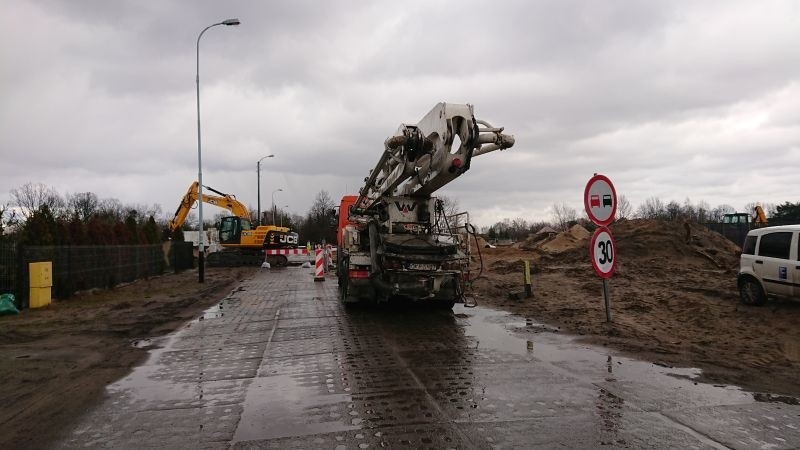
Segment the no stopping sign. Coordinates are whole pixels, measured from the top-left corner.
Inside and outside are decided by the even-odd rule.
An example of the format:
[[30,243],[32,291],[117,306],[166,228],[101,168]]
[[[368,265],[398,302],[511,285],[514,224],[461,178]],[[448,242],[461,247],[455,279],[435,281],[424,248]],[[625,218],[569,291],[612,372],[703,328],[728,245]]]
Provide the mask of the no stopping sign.
[[612,236],[610,230],[605,227],[599,227],[594,233],[590,241],[590,246],[589,251],[592,264],[596,273],[603,278],[610,278],[614,272],[616,264],[616,247]]

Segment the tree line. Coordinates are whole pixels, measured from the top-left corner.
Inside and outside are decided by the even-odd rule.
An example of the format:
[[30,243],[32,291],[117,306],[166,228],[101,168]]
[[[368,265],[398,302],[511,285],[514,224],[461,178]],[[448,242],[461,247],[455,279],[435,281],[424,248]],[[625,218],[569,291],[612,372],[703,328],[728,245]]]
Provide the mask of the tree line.
[[[167,221],[159,205],[124,205],[118,200],[111,198],[102,199],[92,192],[61,195],[54,189],[39,183],[28,183],[10,191],[12,202],[8,205],[0,205],[0,239],[8,239],[10,235],[27,245],[101,245],[157,243],[167,238]],[[635,210],[626,196],[622,195],[618,197],[617,220],[637,218],[700,223],[720,223],[725,214],[737,212],[732,205],[722,204],[712,208],[706,201],[694,203],[687,199],[682,203],[673,200],[665,202],[656,197],[647,198]],[[282,208],[263,212],[261,223],[286,226],[300,235],[301,244],[307,241],[333,243],[336,239],[335,216],[331,214],[337,205],[326,190],[320,190],[306,215],[290,214]],[[487,238],[520,240],[548,225],[558,232],[578,223],[588,227],[590,223],[584,211],[579,212],[563,202],[553,204],[550,210],[550,220],[504,219],[480,230]],[[767,203],[761,205],[771,223],[800,223],[800,203],[787,202],[776,205]],[[448,215],[459,209],[457,200],[442,197]],[[204,229],[214,227],[221,217],[229,214],[225,210],[204,223]],[[190,216],[182,228],[186,230],[199,229],[195,216]],[[747,203],[741,211],[753,215],[756,203]],[[252,213],[251,221],[256,224],[257,214]],[[174,238],[182,240],[180,230]]]
[[[694,203],[687,199],[682,203],[672,200],[667,203],[656,197],[647,198],[635,210],[625,195],[618,196],[616,220],[635,219],[633,218],[701,223],[720,223],[725,215],[738,212],[732,205],[722,204],[712,208],[707,202],[702,201]],[[506,218],[482,229],[482,233],[489,239],[502,239],[521,240],[547,226],[551,227],[556,231],[563,231],[576,224],[581,224],[588,228],[592,226],[584,210],[579,214],[577,210],[562,202],[553,204],[550,209],[550,220],[529,221],[519,217],[514,219]],[[768,203],[760,204],[770,222],[777,224],[792,223],[800,223],[800,202],[794,203],[788,201],[778,205]],[[739,211],[754,216],[756,203],[748,203]]]
[[[168,218],[164,217],[160,205],[124,204],[114,198],[100,198],[96,193],[88,192],[62,195],[53,188],[40,183],[28,183],[10,191],[11,200],[9,204],[0,206],[0,239],[14,239],[24,245],[109,245],[158,243],[170,237],[168,233]],[[305,215],[290,214],[282,208],[263,212],[261,224],[283,225],[299,233],[302,242],[335,242],[336,232],[332,214],[336,205],[326,190],[322,190],[316,195],[314,203]],[[187,219],[183,226],[173,234],[172,239],[183,240],[182,230],[197,230],[199,226],[196,216],[192,214]],[[230,215],[226,210],[218,213],[210,220],[204,220],[204,229],[214,228],[222,216]],[[250,207],[252,224],[257,222],[257,213]]]
[[5,239],[15,239],[23,245],[111,245],[160,243],[162,234],[154,218],[162,212],[158,205],[124,205],[118,200],[112,198],[102,199],[90,192],[61,195],[54,189],[39,183],[28,183],[20,187],[10,190],[12,204],[0,206],[0,234]]

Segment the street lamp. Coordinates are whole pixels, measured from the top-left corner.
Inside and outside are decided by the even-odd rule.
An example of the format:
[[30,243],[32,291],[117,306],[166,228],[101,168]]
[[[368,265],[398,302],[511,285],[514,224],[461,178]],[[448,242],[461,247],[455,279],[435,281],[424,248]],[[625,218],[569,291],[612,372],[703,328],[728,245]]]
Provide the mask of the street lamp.
[[274,154],[270,154],[258,160],[257,165],[257,180],[258,178],[257,186],[258,208],[257,225],[261,225],[261,220],[260,197],[260,165],[261,161],[265,159],[274,157]]
[[283,219],[286,214],[285,212],[289,205],[284,205],[283,208],[284,210],[282,211],[281,218],[281,225],[279,226],[283,227]]
[[209,29],[215,26],[224,25],[228,26],[241,24],[237,18],[232,18],[216,23],[204,28],[198,36],[196,46],[196,71],[197,115],[197,133],[198,143],[197,147],[198,155],[198,203],[199,225],[198,262],[199,283],[204,282],[204,254],[203,221],[203,193],[201,147],[200,103],[199,74],[199,45],[202,35]]
[[274,196],[275,192],[282,192],[282,188],[275,189],[277,190],[272,191],[272,210],[273,208],[272,221],[273,225],[276,225],[275,216],[275,205]]

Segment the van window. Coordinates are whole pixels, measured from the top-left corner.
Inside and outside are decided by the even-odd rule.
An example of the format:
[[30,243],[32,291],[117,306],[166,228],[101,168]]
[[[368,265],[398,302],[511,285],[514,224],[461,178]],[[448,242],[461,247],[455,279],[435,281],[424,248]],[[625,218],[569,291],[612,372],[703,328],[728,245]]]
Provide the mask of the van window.
[[743,254],[754,255],[756,247],[757,236],[751,236],[747,236],[743,246],[742,252]]
[[784,259],[789,259],[792,236],[793,232],[775,232],[762,235],[760,240],[758,252],[759,256],[770,257]]

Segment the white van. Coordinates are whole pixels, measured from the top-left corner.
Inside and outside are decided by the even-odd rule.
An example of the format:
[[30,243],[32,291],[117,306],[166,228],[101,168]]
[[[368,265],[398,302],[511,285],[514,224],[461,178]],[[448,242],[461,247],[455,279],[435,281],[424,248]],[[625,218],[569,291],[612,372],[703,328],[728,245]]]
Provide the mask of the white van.
[[738,284],[741,301],[746,304],[757,305],[764,304],[768,296],[779,296],[800,299],[800,225],[788,225],[768,227],[751,230],[745,239],[740,260],[740,268],[738,276]]

